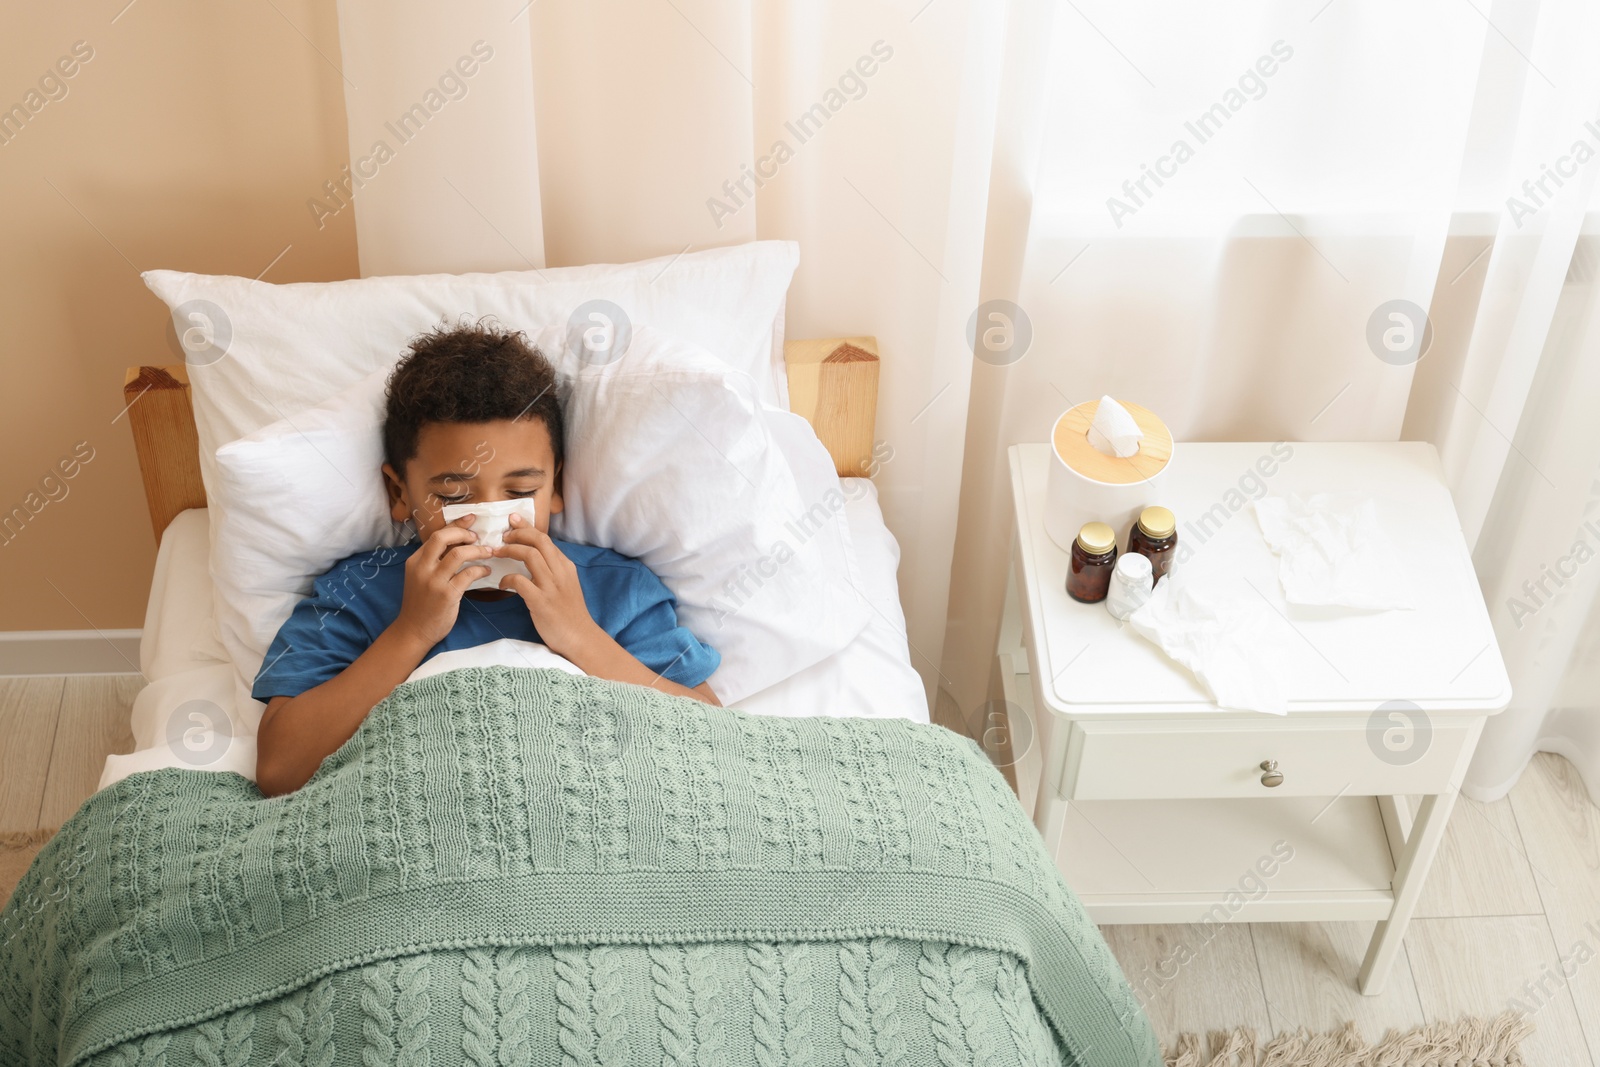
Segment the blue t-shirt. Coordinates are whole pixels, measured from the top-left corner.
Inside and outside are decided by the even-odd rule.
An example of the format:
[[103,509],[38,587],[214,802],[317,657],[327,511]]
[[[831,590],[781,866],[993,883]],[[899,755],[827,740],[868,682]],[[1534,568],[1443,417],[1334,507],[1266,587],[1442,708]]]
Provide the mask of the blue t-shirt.
[[[365,552],[346,558],[314,581],[313,594],[299,603],[273,640],[252,688],[252,697],[263,702],[275,696],[296,696],[338,675],[366,650],[400,613],[406,561],[420,546],[416,543]],[[576,566],[586,605],[594,621],[640,662],[667,679],[690,688],[703,683],[720,665],[720,655],[676,622],[675,600],[662,582],[643,564],[610,550],[556,540],[556,545]],[[424,661],[440,653],[508,638],[542,642],[520,595],[489,601],[463,596],[455,624],[447,636],[426,653]]]

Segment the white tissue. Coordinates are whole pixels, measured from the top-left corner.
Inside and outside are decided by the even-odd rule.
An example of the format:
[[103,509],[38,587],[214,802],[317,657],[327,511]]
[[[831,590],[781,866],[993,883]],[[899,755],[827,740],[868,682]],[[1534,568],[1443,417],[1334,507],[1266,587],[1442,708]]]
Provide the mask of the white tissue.
[[1279,557],[1279,578],[1287,601],[1292,604],[1340,606],[1368,610],[1414,609],[1415,597],[1402,568],[1396,546],[1380,525],[1375,500],[1361,494],[1316,494],[1306,498],[1291,496],[1266,496],[1254,502],[1255,513],[1266,543]]
[[1133,416],[1120,404],[1109,396],[1102,396],[1087,435],[1090,444],[1103,454],[1126,458],[1138,453],[1143,434]]
[[1190,670],[1220,708],[1286,715],[1288,684],[1281,620],[1274,619],[1265,604],[1204,594],[1188,586],[1181,571],[1173,570],[1155,588],[1149,599],[1126,620],[1132,628],[1180,665]]
[[[478,543],[488,548],[497,548],[504,544],[504,535],[509,529],[509,516],[514,513],[522,515],[531,526],[536,520],[535,501],[531,498],[514,498],[496,502],[447,505],[442,508],[442,516],[447,523],[472,513],[476,518],[471,528],[478,536]],[[487,559],[470,561],[456,572],[471,566],[488,565],[491,573],[470,583],[467,589],[498,589],[502,578],[513,574],[531,577],[525,566],[517,560],[499,557],[492,557]]]

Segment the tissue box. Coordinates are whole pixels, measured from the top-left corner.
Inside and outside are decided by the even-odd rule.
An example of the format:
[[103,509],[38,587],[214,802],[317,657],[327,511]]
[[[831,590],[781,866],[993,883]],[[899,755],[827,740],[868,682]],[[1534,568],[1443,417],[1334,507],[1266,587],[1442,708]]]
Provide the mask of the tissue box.
[[1170,430],[1157,415],[1134,403],[1118,400],[1138,424],[1143,436],[1137,454],[1126,458],[1106,455],[1089,443],[1088,433],[1100,401],[1090,401],[1067,410],[1057,421],[1051,434],[1052,456],[1046,491],[1045,529],[1053,541],[1068,552],[1082,524],[1096,520],[1111,525],[1121,539],[1143,507],[1161,503],[1161,477],[1171,463],[1174,447]]

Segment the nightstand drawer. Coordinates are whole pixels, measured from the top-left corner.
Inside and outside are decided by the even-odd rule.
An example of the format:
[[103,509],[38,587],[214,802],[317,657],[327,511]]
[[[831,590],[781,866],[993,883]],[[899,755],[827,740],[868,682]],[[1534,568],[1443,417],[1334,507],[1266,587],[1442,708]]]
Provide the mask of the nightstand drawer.
[[[1073,722],[1061,795],[1078,800],[1430,794],[1446,791],[1461,754],[1471,742],[1476,728],[1472,721],[1434,719],[1430,733],[1390,733],[1387,747],[1380,727],[1370,740],[1367,720],[1286,721],[1271,725],[1249,722],[1178,726],[1169,721]],[[1264,786],[1262,762],[1275,759],[1283,781],[1275,787]]]

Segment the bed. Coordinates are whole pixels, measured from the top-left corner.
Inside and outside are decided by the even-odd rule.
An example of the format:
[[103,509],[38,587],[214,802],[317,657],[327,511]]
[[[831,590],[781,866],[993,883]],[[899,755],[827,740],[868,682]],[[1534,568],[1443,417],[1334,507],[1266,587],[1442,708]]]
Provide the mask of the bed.
[[[200,473],[188,368],[176,365],[130,367],[123,383],[159,550],[141,638],[140,669],[148,683],[135,700],[131,722],[134,752],[109,756],[99,783],[101,789],[136,771],[189,766],[254,776],[254,737],[239,728],[240,717],[218,712],[247,701],[217,632],[210,555],[210,517]],[[878,364],[874,337],[788,341],[783,352],[791,407],[811,426],[828,452],[858,571],[850,580],[870,607],[865,629],[846,647],[803,670],[737,702],[739,707],[754,714],[792,716],[822,713],[838,716],[899,717],[927,724],[929,715],[922,683],[911,662],[896,577],[900,550],[879,509],[876,486],[860,472],[871,469]],[[181,739],[197,729],[208,735],[201,755]]]
[[[140,669],[148,683],[136,697],[132,711],[133,753],[108,756],[99,789],[138,771],[195,765],[192,758],[181,757],[167,735],[168,723],[195,724],[190,713],[213,725],[222,722],[210,711],[235,701],[235,676],[215,632],[208,552],[209,516],[206,508],[186,508],[173,517],[161,538],[141,639]],[[835,715],[895,717],[926,723],[929,717],[921,682],[910,661],[896,578],[899,550],[878,506],[876,487],[866,477],[840,479],[845,508],[862,576],[862,590],[874,606],[865,631],[846,648],[814,666],[738,703],[742,709],[762,715],[798,716],[820,707]],[[253,776],[254,740],[249,737],[229,738],[207,767]]]
[[[1137,1000],[999,772],[972,740],[930,724],[922,685],[910,662],[895,577],[898,554],[868,477],[881,457],[871,433],[878,365],[871,337],[782,343],[782,302],[795,252],[771,243],[641,265],[647,287],[675,266],[703,287],[702,270],[755,290],[753,261],[777,265],[766,293],[775,310],[746,333],[786,374],[759,404],[743,393],[726,409],[788,448],[763,460],[773,479],[795,478],[792,502],[829,501],[783,529],[833,569],[857,616],[844,642],[762,686],[757,672],[726,676],[746,689],[724,707],[511,660],[437,662],[395,689],[299,791],[267,799],[254,787],[252,727],[238,659],[241,637],[218,582],[234,504],[219,509],[204,487],[227,485],[214,410],[196,415],[187,366],[132,368],[125,387],[159,551],[140,655],[148,684],[133,706],[136,752],[108,760],[101,788],[46,846],[0,917],[0,1061],[77,1065],[300,1064],[961,1064],[1156,1067],[1161,1054]],[[344,298],[409,280],[346,283],[336,319],[354,318],[348,345],[362,337],[360,301]],[[784,582],[821,591],[820,574],[797,564],[755,585],[782,601]],[[250,299],[279,300],[289,288],[223,279]],[[759,632],[763,605],[754,597],[729,617]],[[814,615],[801,634],[776,632],[779,655],[817,635]],[[705,591],[679,575],[680,619]],[[698,474],[730,493],[741,483],[715,466]],[[682,295],[637,289],[672,314]],[[727,323],[683,320],[716,343]],[[328,444],[311,419],[294,424],[298,436]],[[232,329],[253,339],[252,326],[236,305]],[[577,367],[603,381],[623,372]]]

